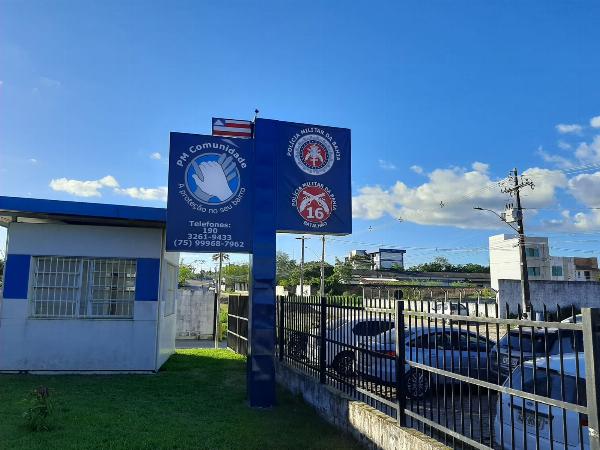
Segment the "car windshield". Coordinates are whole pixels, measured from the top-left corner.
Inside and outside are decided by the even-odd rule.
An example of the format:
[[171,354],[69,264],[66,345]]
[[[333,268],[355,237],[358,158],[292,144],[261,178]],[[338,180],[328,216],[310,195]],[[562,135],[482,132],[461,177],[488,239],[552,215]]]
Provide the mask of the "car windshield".
[[559,372],[553,370],[547,371],[542,366],[536,369],[535,383],[533,368],[526,366],[524,369],[518,368],[512,373],[512,384],[514,389],[521,390],[529,393],[551,398],[557,400],[562,400],[572,404],[586,405],[586,394],[585,379],[580,377],[577,384],[575,377],[570,375],[564,375],[564,398],[561,383],[561,378]]
[[[540,333],[534,333],[534,334],[522,332],[520,337],[518,331],[511,331],[509,334],[502,337],[499,343],[499,347],[507,348],[510,346],[512,352],[520,352],[521,350],[526,353],[531,353],[542,354],[545,349],[545,343],[544,334]],[[550,348],[552,344],[554,336],[549,333],[548,336],[548,347]]]

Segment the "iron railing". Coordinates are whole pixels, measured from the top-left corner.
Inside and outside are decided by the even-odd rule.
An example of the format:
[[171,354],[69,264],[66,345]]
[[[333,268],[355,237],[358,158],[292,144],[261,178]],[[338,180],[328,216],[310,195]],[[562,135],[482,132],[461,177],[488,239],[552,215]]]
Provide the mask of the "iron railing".
[[395,300],[396,294],[385,298],[337,297],[279,297],[278,302],[278,348],[280,361],[305,372],[320,382],[329,384],[397,419],[401,425],[415,428],[453,447],[478,448],[583,449],[599,447],[598,431],[596,373],[600,367],[596,353],[600,322],[600,310],[586,308],[580,316],[574,308],[567,311],[558,307],[552,311],[546,307],[526,319],[520,310],[499,312],[495,303],[480,302],[465,308],[460,300]]
[[247,355],[248,345],[248,314],[249,308],[248,295],[244,295],[230,294],[228,298],[227,336],[227,347],[235,352],[243,355]]

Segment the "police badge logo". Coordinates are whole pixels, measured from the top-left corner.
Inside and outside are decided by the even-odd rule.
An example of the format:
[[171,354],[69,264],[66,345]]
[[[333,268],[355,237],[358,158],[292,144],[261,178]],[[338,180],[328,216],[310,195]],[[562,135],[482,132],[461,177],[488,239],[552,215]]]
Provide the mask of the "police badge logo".
[[321,175],[329,171],[333,165],[335,158],[335,154],[334,149],[330,142],[324,137],[318,134],[311,133],[301,137],[295,142],[293,150],[294,159],[297,165],[301,170],[310,175]]
[[320,183],[314,182],[306,182],[295,190],[292,199],[292,205],[296,207],[298,214],[304,219],[304,225],[313,228],[320,228],[327,225],[327,221],[336,209],[336,202],[334,194],[327,187]]

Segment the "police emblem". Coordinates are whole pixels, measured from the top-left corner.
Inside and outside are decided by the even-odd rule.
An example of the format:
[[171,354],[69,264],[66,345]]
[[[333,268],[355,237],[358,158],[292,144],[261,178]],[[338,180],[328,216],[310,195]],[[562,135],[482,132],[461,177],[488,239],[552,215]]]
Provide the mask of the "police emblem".
[[306,173],[312,175],[321,175],[329,171],[333,165],[335,158],[335,153],[332,145],[326,138],[318,134],[306,134],[297,140],[294,146],[293,153],[295,162],[300,169]]
[[335,197],[331,191],[321,183],[313,182],[308,182],[303,184],[295,190],[292,200],[292,205],[295,206],[299,214],[304,220],[305,225],[314,228],[319,228],[325,226],[332,213],[336,208],[336,202]]

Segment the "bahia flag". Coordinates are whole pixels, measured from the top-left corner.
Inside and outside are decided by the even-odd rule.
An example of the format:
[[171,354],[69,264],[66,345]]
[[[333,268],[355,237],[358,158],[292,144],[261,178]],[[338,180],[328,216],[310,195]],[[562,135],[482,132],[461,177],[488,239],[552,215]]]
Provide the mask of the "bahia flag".
[[253,125],[251,121],[227,119],[221,118],[212,118],[212,135],[215,136],[231,137],[246,138],[252,138],[252,127]]

